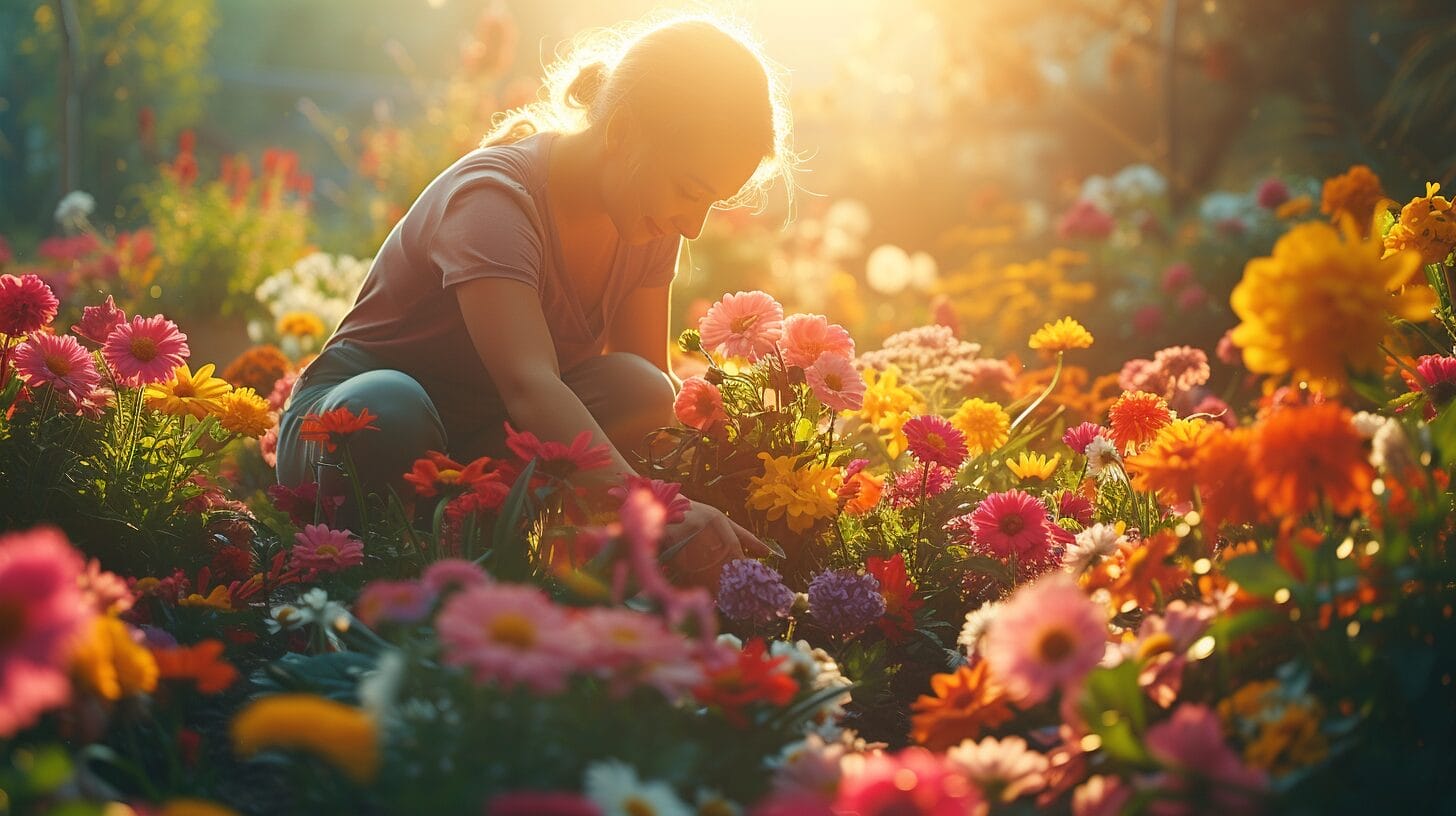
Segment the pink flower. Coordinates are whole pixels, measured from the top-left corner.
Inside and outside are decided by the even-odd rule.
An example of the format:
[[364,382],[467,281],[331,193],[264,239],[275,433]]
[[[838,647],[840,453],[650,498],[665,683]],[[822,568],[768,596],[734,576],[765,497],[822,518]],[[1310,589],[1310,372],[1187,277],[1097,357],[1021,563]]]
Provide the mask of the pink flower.
[[909,747],[896,754],[877,753],[866,756],[857,773],[846,770],[834,806],[835,813],[856,814],[914,814],[918,816],[963,816],[985,812],[985,805],[979,791],[962,775],[953,771],[937,756],[923,747]]
[[544,441],[527,431],[517,431],[507,422],[505,426],[507,434],[506,445],[524,462],[536,460],[537,473],[565,480],[580,472],[603,467],[611,463],[610,449],[606,444],[592,445],[593,434],[586,430],[577,435],[570,445],[555,441]]
[[112,572],[104,570],[97,559],[90,559],[87,563],[85,572],[78,579],[79,587],[98,614],[119,614],[132,608],[135,598],[125,579]]
[[674,403],[674,412],[679,421],[686,426],[702,431],[707,431],[727,419],[720,390],[701,376],[694,376],[683,381]]
[[15,351],[14,362],[16,370],[31,388],[46,384],[74,403],[80,403],[90,396],[100,382],[100,377],[91,354],[72,336],[34,333]]
[[1158,351],[1153,358],[1153,363],[1161,372],[1176,394],[1189,391],[1207,382],[1212,374],[1207,354],[1201,349],[1189,346],[1172,346]]
[[476,563],[456,558],[447,558],[435,562],[422,571],[421,584],[427,589],[440,595],[454,589],[467,589],[478,586],[483,586],[491,582],[489,576]]
[[88,342],[99,346],[105,343],[106,339],[116,327],[126,322],[125,312],[115,305],[113,297],[108,295],[104,304],[84,307],[81,321],[71,327],[72,332]]
[[39,277],[33,274],[18,276],[3,273],[0,277],[0,334],[14,336],[30,334],[46,325],[55,318],[59,308],[59,302],[49,286]]
[[823,353],[830,353],[851,361],[855,352],[854,341],[843,327],[829,322],[824,316],[815,314],[795,314],[784,320],[782,338],[782,352],[785,364],[808,369]]
[[[924,498],[934,497],[950,490],[954,485],[955,471],[945,467],[932,466],[927,473],[920,469],[907,470],[895,475],[889,487],[889,503],[896,509],[903,509],[914,506]],[[922,498],[922,479],[925,484]]]
[[1267,779],[1260,771],[1246,766],[1224,740],[1219,719],[1215,713],[1205,706],[1185,703],[1178,706],[1170,719],[1147,728],[1145,743],[1152,757],[1170,768],[1169,772],[1159,775],[1155,781],[1158,788],[1180,798],[1174,799],[1156,798],[1149,804],[1148,813],[1160,816],[1181,816],[1204,812],[1227,814],[1253,813],[1258,809],[1260,796],[1267,786]]
[[1456,358],[1438,355],[1424,355],[1418,359],[1415,368],[1419,381],[1409,375],[1405,375],[1410,391],[1423,390],[1429,397],[1424,409],[1424,417],[1428,420],[1434,420],[1441,408],[1456,398]]
[[1058,497],[1058,509],[1057,516],[1061,519],[1072,519],[1076,521],[1083,527],[1091,525],[1095,515],[1095,509],[1091,501],[1079,494],[1071,491],[1064,491]]
[[682,521],[686,513],[691,507],[691,501],[680,494],[681,484],[650,478],[633,474],[625,477],[624,482],[609,489],[608,494],[620,501],[625,501],[632,491],[639,488],[647,490],[666,510],[665,524],[670,525]]
[[277,455],[279,426],[275,423],[259,439],[259,447],[260,453],[266,465],[270,468],[277,468]]
[[1019,564],[1025,565],[1041,563],[1050,558],[1050,538],[1047,508],[1039,499],[1023,491],[1015,489],[989,495],[969,514],[947,522],[946,529],[950,532],[968,532],[975,549],[1005,562],[1015,558]]
[[911,454],[923,464],[935,464],[957,471],[965,460],[968,452],[965,436],[946,419],[932,413],[914,417],[904,423],[902,430],[907,439],[907,446]]
[[955,769],[966,775],[988,799],[1009,803],[1023,795],[1038,792],[1047,785],[1048,758],[1043,754],[1029,749],[1025,739],[1013,735],[1000,740],[987,736],[978,743],[969,738],[947,752],[946,760]]
[[622,696],[641,686],[653,687],[671,701],[681,698],[704,681],[703,669],[694,658],[694,644],[667,628],[660,617],[622,608],[596,607],[583,613],[580,622],[588,642],[592,644],[593,652],[587,662],[601,675],[609,680],[614,694]]
[[436,619],[436,629],[446,664],[468,668],[477,683],[495,683],[508,688],[524,685],[539,695],[562,692],[570,674],[583,666],[592,646],[578,623],[565,608],[554,604],[538,589],[531,586],[493,583],[466,588],[449,599]]
[[81,556],[58,529],[40,526],[28,531],[0,535],[0,629],[6,634],[0,650],[0,737],[8,738],[34,722],[42,712],[67,702],[72,688],[68,676],[69,652],[76,639],[88,630],[95,615],[94,605],[88,602],[79,583],[85,566]]
[[619,518],[623,533],[629,544],[634,549],[655,552],[663,536],[666,523],[667,510],[650,489],[645,487],[632,487],[628,492],[619,510]]
[[816,398],[827,407],[835,411],[858,410],[862,407],[866,385],[862,376],[848,358],[826,350],[805,371],[805,378]]
[[724,295],[722,299],[712,306],[698,324],[703,348],[730,356],[745,357],[752,361],[772,352],[783,331],[784,317],[782,306],[765,292],[756,290]]
[[1099,240],[1107,238],[1116,226],[1112,217],[1104,212],[1093,202],[1086,200],[1078,200],[1069,210],[1062,215],[1057,224],[1057,235],[1062,240],[1090,239]]
[[1062,441],[1079,454],[1085,455],[1086,449],[1093,439],[1099,435],[1106,436],[1108,432],[1096,423],[1084,422],[1076,426],[1068,429],[1062,437]]
[[128,323],[121,323],[108,335],[102,349],[102,356],[118,380],[123,384],[135,387],[164,381],[171,377],[176,368],[183,365],[190,353],[186,334],[182,333],[174,323],[161,315],[148,318],[136,316]]
[[322,524],[312,524],[304,527],[303,531],[295,535],[295,545],[291,552],[291,564],[300,570],[324,573],[336,572],[362,564],[364,560],[363,543],[348,530],[334,530]]
[[1163,310],[1157,305],[1151,304],[1139,308],[1133,313],[1131,321],[1134,331],[1139,334],[1153,334],[1162,328],[1164,320]]
[[1181,290],[1186,286],[1194,281],[1194,272],[1191,266],[1185,262],[1179,262],[1171,265],[1164,270],[1161,283],[1162,290],[1166,293],[1173,294]]
[[373,628],[383,622],[411,624],[424,620],[429,614],[437,597],[436,593],[416,581],[376,580],[366,585],[360,593],[355,605],[355,614],[365,624]]
[[1085,783],[1075,789],[1072,799],[1072,811],[1075,816],[1119,816],[1132,795],[1133,790],[1118,777],[1097,775],[1088,778]]
[[1209,298],[1208,292],[1201,286],[1195,284],[1185,289],[1178,295],[1177,306],[1182,311],[1189,311],[1200,307],[1206,304]]
[[1277,178],[1270,178],[1263,181],[1257,189],[1256,200],[1259,206],[1268,210],[1275,210],[1290,199],[1290,192],[1286,183]]
[[992,622],[984,638],[982,652],[993,675],[1001,679],[1011,697],[1024,705],[1042,702],[1058,687],[1069,695],[1104,655],[1107,633],[1105,614],[1089,599],[1070,577],[1057,573],[1021,588],[1006,603]]

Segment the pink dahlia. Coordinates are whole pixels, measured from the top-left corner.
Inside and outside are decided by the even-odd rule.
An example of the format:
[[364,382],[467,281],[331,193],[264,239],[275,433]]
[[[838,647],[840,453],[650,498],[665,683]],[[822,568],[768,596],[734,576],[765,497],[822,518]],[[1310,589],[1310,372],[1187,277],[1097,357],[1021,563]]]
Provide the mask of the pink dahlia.
[[177,367],[183,365],[190,353],[186,334],[180,331],[175,323],[160,314],[149,318],[136,316],[128,323],[121,323],[108,335],[102,348],[102,356],[120,383],[134,387],[163,382],[170,378]]
[[745,357],[752,361],[772,352],[783,331],[784,317],[782,306],[765,292],[756,290],[726,295],[711,307],[699,323],[699,330],[704,348],[730,356]]
[[1067,575],[1057,573],[1020,588],[1001,609],[986,633],[982,651],[992,674],[1003,681],[1011,697],[1023,704],[1034,704],[1046,699],[1055,688],[1068,693],[1079,684],[1104,655],[1107,637],[1106,616]]
[[449,599],[435,620],[445,663],[469,669],[477,683],[497,683],[508,688],[523,685],[537,693],[548,694],[562,691],[570,674],[586,665],[593,648],[576,619],[564,608],[553,603],[536,587],[503,583],[480,585],[462,590]]
[[[1004,492],[987,495],[968,516],[961,517],[967,521],[956,526],[961,531],[969,531],[974,548],[1005,562],[1014,558],[1021,564],[1039,563],[1049,559],[1050,538],[1047,507],[1038,499],[1025,491],[1015,489]],[[952,529],[949,522],[946,529]]]
[[126,316],[123,310],[115,305],[113,297],[108,294],[104,304],[84,307],[81,321],[72,326],[72,331],[81,338],[98,347],[105,343],[106,339],[116,327],[126,322]]
[[847,770],[840,784],[833,812],[848,814],[914,814],[918,816],[960,816],[984,812],[984,802],[980,793],[966,777],[950,768],[939,756],[922,747],[915,746],[895,754],[881,753],[870,754],[855,771]]
[[2,274],[0,278],[0,334],[14,337],[31,333],[50,323],[55,317],[59,308],[59,302],[49,286],[39,277],[33,274],[18,275]]
[[377,580],[366,585],[360,593],[355,605],[355,615],[366,625],[373,627],[385,622],[411,624],[424,620],[432,610],[437,594],[417,581]]
[[1108,436],[1107,431],[1095,423],[1089,422],[1084,422],[1076,426],[1068,429],[1062,436],[1062,441],[1079,454],[1085,455],[1087,447],[1096,436]]
[[85,569],[83,559],[58,529],[40,526],[29,531],[0,535],[0,631],[5,635],[0,650],[0,737],[7,738],[36,721],[41,712],[67,702],[72,688],[67,674],[70,650],[77,638],[89,630],[96,610],[83,593],[80,582]]
[[718,388],[702,377],[694,376],[683,381],[674,403],[674,412],[679,421],[686,426],[702,431],[707,431],[719,424],[727,421],[721,393]]
[[906,421],[902,428],[910,453],[923,464],[934,464],[957,471],[969,455],[965,435],[944,418],[933,414],[927,414],[914,417]]
[[336,572],[362,564],[364,560],[363,543],[348,530],[335,530],[321,524],[312,524],[304,527],[303,531],[295,535],[295,544],[291,553],[291,562],[297,569],[322,573]]
[[785,364],[808,369],[822,354],[829,353],[852,361],[855,351],[854,341],[843,327],[829,322],[824,316],[815,314],[794,314],[784,321],[781,345]]
[[1164,793],[1174,795],[1173,799],[1157,798],[1149,805],[1148,812],[1157,816],[1180,816],[1206,812],[1226,814],[1244,814],[1257,812],[1267,780],[1263,773],[1244,764],[1237,753],[1225,743],[1219,717],[1206,706],[1185,703],[1178,706],[1171,718],[1148,728],[1145,741],[1149,754],[1171,770],[1155,778],[1154,783]]
[[805,371],[805,378],[816,398],[827,407],[835,411],[858,410],[862,407],[866,385],[862,376],[848,358],[826,350]]
[[72,336],[34,333],[15,351],[14,362],[16,370],[31,388],[45,385],[62,394],[72,403],[80,403],[90,396],[100,382],[100,377],[91,354]]

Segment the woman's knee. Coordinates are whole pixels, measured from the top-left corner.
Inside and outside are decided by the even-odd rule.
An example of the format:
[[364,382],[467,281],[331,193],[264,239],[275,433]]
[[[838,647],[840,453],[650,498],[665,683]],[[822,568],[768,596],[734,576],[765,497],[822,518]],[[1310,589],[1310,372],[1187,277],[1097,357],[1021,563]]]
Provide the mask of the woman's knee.
[[[388,485],[397,484],[414,461],[430,450],[445,451],[447,442],[444,428],[432,400],[417,381],[402,372],[390,370],[376,370],[357,375],[332,388],[313,410],[319,414],[344,407],[357,416],[367,410],[372,416],[373,429],[358,431],[348,439],[348,452],[362,482],[371,490],[383,491]],[[341,452],[324,456],[329,460],[342,460]]]

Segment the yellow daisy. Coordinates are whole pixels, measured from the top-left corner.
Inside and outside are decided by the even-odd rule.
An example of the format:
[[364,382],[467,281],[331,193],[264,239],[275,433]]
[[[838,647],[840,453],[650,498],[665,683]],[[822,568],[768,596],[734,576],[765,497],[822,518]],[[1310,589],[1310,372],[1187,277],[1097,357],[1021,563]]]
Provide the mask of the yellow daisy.
[[1071,317],[1065,317],[1053,323],[1048,323],[1031,335],[1029,342],[1029,348],[1050,351],[1061,351],[1090,348],[1093,343],[1093,337],[1087,329]]
[[166,381],[146,386],[145,393],[147,404],[154,409],[172,416],[182,417],[189,415],[199,419],[218,410],[220,399],[231,391],[231,385],[224,380],[213,376],[215,365],[210,363],[202,366],[194,374],[184,362],[174,370],[173,377]]
[[260,396],[253,388],[245,387],[233,390],[219,399],[216,414],[220,426],[226,431],[248,437],[259,437],[266,433],[274,424],[267,400]]
[[1007,466],[1020,481],[1030,478],[1041,479],[1049,479],[1055,472],[1060,460],[1060,453],[1049,457],[1024,451],[1014,460],[1007,460]]

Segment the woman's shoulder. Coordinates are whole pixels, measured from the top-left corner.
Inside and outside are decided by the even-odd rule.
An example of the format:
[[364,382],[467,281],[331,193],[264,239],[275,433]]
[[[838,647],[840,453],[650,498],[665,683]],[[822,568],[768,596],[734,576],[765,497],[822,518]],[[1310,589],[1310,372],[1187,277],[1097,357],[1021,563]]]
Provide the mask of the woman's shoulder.
[[484,146],[473,149],[456,161],[444,174],[464,181],[482,177],[504,177],[522,192],[531,192],[539,187],[544,178],[546,152],[545,148],[551,134],[538,133],[513,143]]

